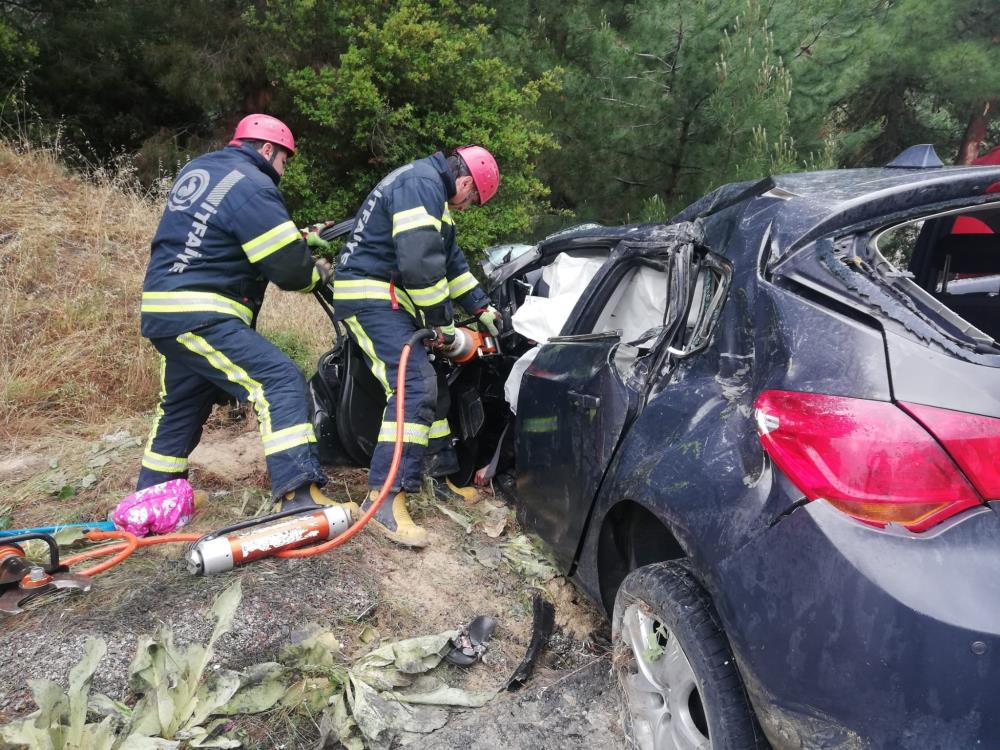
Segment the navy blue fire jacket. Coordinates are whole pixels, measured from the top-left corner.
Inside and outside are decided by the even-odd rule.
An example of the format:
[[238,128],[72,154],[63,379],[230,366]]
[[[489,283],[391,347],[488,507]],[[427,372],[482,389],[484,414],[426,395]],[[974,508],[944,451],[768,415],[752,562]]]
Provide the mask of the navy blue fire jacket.
[[279,175],[267,161],[249,145],[228,147],[195,159],[183,169],[171,189],[164,213],[152,242],[151,255],[144,282],[141,312],[141,332],[146,338],[173,337],[234,316],[251,326],[263,301],[265,289],[269,281],[286,290],[310,292],[321,281],[308,248],[291,218],[277,187]]
[[339,259],[334,286],[334,300],[337,319],[344,319],[364,309],[389,306],[402,307],[428,325],[447,325],[453,321],[453,300],[471,314],[487,306],[489,299],[469,270],[468,263],[455,241],[454,225],[447,201],[456,193],[456,186],[443,155],[439,152],[396,169],[384,178],[370,193],[357,213],[352,233]]

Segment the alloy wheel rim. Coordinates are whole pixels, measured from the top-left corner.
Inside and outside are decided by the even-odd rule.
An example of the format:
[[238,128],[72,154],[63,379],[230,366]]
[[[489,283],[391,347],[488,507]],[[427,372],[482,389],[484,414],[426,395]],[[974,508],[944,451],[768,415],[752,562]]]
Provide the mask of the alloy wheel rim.
[[698,715],[701,703],[695,674],[679,642],[668,627],[643,611],[640,603],[636,602],[626,607],[622,622],[622,642],[632,653],[621,679],[627,698],[635,742],[640,750],[711,750],[711,743],[704,727],[704,718]]

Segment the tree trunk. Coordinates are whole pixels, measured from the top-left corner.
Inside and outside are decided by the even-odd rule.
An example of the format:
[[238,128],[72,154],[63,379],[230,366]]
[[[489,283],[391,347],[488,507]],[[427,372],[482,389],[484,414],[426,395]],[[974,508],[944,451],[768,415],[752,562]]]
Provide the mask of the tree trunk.
[[971,164],[979,155],[980,148],[986,139],[989,120],[996,103],[992,101],[977,102],[974,106],[968,122],[956,160],[956,164],[964,165]]

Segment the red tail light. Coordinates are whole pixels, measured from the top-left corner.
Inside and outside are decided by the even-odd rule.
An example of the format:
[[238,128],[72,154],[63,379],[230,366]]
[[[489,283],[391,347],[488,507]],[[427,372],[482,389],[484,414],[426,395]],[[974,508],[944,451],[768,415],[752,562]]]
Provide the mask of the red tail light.
[[988,500],[1000,500],[1000,419],[922,405],[901,402],[901,407],[907,411],[938,439],[982,496]]
[[755,403],[759,437],[772,459],[809,500],[825,499],[834,507],[862,521],[879,526],[894,522],[919,532],[982,501],[940,445],[920,424],[893,403],[835,396],[785,391],[764,391]]

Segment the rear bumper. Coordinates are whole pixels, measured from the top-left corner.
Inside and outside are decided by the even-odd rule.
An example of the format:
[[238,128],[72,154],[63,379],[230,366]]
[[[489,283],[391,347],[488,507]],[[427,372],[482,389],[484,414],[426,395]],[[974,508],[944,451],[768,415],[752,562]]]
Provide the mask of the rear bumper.
[[1000,514],[991,509],[976,510],[921,535],[872,528],[849,519],[821,501],[800,507],[753,542],[726,559],[711,586],[761,723],[776,750],[805,747],[944,748],[1000,747]]

